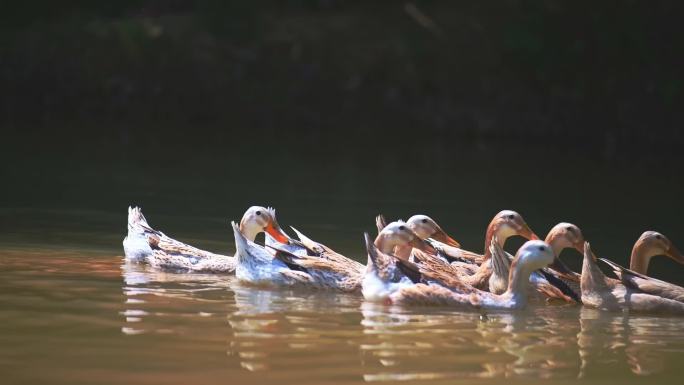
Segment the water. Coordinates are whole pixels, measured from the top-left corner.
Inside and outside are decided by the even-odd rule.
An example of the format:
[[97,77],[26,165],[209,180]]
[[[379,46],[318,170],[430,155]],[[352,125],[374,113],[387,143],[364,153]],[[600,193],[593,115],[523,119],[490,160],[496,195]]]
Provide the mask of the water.
[[[460,312],[447,309],[387,307],[366,302],[353,295],[245,287],[230,276],[164,273],[124,263],[121,241],[125,235],[126,206],[140,204],[151,225],[179,239],[225,255],[235,251],[227,220],[238,219],[250,204],[275,205],[281,226],[291,225],[348,256],[365,261],[362,231],[374,231],[374,216],[381,211],[389,218],[406,217],[419,212],[429,214],[467,248],[481,251],[485,225],[499,209],[517,209],[540,236],[561,219],[579,224],[597,254],[625,264],[633,242],[646,228],[662,231],[684,250],[679,166],[655,167],[644,164],[610,165],[556,151],[500,153],[432,152],[419,150],[414,152],[370,151],[370,158],[305,156],[274,169],[271,160],[246,166],[229,157],[151,158],[152,165],[124,157],[115,161],[40,160],[8,167],[0,211],[0,370],[3,384],[202,384],[206,383],[355,384],[366,382],[413,383],[526,383],[539,378],[555,384],[572,383],[638,382],[679,383],[684,375],[684,325],[682,318],[610,314],[574,306],[533,305],[525,311],[494,313]],[[655,258],[649,273],[682,284],[682,267],[665,258]],[[576,269],[580,266],[579,254],[566,250],[561,258]],[[522,241],[514,238],[506,248],[512,252]]]
[[[3,215],[25,218],[12,232],[5,232],[0,258],[0,366],[5,384],[114,384],[261,383],[299,384],[383,382],[438,383],[498,383],[503,378],[519,384],[534,379],[550,379],[557,383],[643,382],[643,377],[662,383],[678,383],[684,372],[684,329],[681,318],[610,314],[574,306],[547,306],[537,304],[524,311],[481,314],[438,308],[401,308],[368,303],[357,295],[257,288],[241,285],[232,276],[164,273],[124,262],[120,245],[122,229],[110,234],[110,226],[123,227],[124,215],[88,212],[29,210],[9,210]],[[204,246],[219,250],[228,246],[229,242],[193,239]],[[193,218],[190,222],[207,226],[213,219]],[[341,250],[349,254],[359,253],[359,244]],[[327,227],[303,226],[328,235]],[[173,228],[185,221],[163,221]],[[148,212],[151,224],[161,222]],[[37,226],[30,231],[22,222]]]

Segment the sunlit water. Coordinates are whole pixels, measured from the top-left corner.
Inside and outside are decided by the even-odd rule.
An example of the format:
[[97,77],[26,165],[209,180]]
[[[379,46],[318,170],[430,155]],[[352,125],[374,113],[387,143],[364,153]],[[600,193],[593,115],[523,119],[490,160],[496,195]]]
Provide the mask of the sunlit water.
[[64,223],[66,229],[47,238],[58,247],[44,243],[27,246],[20,243],[46,237],[45,233],[24,233],[1,238],[5,246],[0,247],[0,370],[3,384],[131,384],[276,383],[280,384],[389,382],[424,383],[500,383],[504,380],[523,384],[540,378],[559,383],[651,382],[679,384],[684,373],[684,318],[610,314],[574,306],[536,304],[524,311],[481,314],[438,308],[401,308],[368,303],[357,295],[244,287],[231,276],[165,273],[125,263],[120,251],[121,231],[110,235],[93,223],[77,232]]

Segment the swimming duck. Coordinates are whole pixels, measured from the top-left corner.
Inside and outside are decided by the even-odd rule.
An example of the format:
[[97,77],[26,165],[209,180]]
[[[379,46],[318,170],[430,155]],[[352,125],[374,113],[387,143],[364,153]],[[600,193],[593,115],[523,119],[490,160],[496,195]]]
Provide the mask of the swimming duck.
[[[176,240],[149,226],[139,207],[129,207],[128,220],[128,234],[123,243],[126,259],[130,261],[146,263],[153,267],[166,270],[194,272],[221,273],[235,273],[238,260],[234,257],[208,252]],[[260,232],[266,232],[283,242],[287,242],[288,238],[280,229],[272,214],[273,210],[258,206],[253,206],[246,211],[239,226],[245,234],[253,240]]]
[[448,235],[433,219],[426,215],[418,214],[420,215],[415,215],[409,218],[406,223],[409,228],[420,238],[424,240],[430,239],[451,247],[457,248],[461,247],[460,243]]
[[[579,228],[573,224],[562,222],[553,227],[547,235],[545,242],[550,245],[554,254],[554,262],[548,267],[532,273],[530,281],[537,291],[549,298],[561,299],[568,302],[581,302],[581,292],[579,286],[579,274],[572,272],[559,258],[560,253],[566,248],[572,248],[583,251],[584,238]],[[502,293],[507,289],[510,261],[513,257],[502,249],[498,243],[493,238],[491,248],[493,272],[489,281],[489,288],[491,292],[498,294]]]
[[494,217],[488,226],[485,238],[485,254],[477,257],[484,261],[476,268],[468,267],[469,263],[448,263],[452,261],[444,255],[455,259],[472,261],[476,260],[467,256],[477,254],[448,246],[451,250],[433,242],[429,243],[437,250],[441,252],[437,255],[431,255],[422,252],[416,254],[418,264],[427,274],[438,274],[443,279],[449,276],[458,276],[459,281],[479,289],[488,289],[489,281],[493,271],[491,261],[492,254],[490,248],[492,239],[496,238],[498,245],[502,247],[507,239],[512,236],[518,235],[531,240],[538,240],[537,235],[533,233],[520,214],[510,210],[503,210]]
[[123,242],[126,259],[132,262],[146,263],[153,267],[167,270],[233,273],[237,263],[233,257],[208,252],[176,240],[155,229],[150,226],[139,207],[128,207],[128,233]]
[[625,268],[612,261],[601,258],[600,260],[610,266],[615,274],[623,284],[633,289],[649,294],[684,302],[684,288],[680,286],[647,276],[646,274],[650,260],[653,256],[660,255],[665,255],[680,263],[684,264],[684,257],[668,238],[658,232],[652,231],[645,231],[636,242],[633,247],[630,259],[630,269]]
[[495,294],[480,290],[465,294],[456,292],[438,284],[426,284],[420,283],[400,288],[389,296],[389,302],[397,304],[431,304],[446,305],[470,308],[499,309],[519,309],[525,307],[527,300],[527,286],[532,272],[553,262],[554,257],[551,247],[543,241],[533,240],[525,243],[518,251],[511,265],[507,290],[502,294]]
[[[459,243],[448,235],[433,219],[425,215],[413,215],[406,223],[401,220],[395,221],[399,224],[404,224],[419,238],[424,241],[420,248],[424,250],[428,250],[432,253],[439,252],[431,246],[431,242],[436,242],[437,244],[454,247],[460,247]],[[408,259],[412,248],[411,246],[395,246],[395,250],[392,251],[392,254],[403,259]],[[381,213],[376,218],[376,225],[378,230],[378,234],[382,233],[382,230],[388,225],[385,218]]]
[[396,221],[383,226],[374,242],[366,232],[364,235],[368,257],[367,263],[362,282],[362,293],[367,300],[374,301],[385,301],[394,291],[421,281],[421,274],[418,266],[408,259],[414,247],[418,249],[424,248],[425,243],[403,222]]
[[337,290],[345,292],[352,292],[360,290],[364,266],[358,262],[344,256],[324,245],[309,238],[293,227],[300,240],[293,239],[282,232],[282,238],[275,238],[270,232],[266,238],[265,247],[261,247],[245,237],[237,226],[233,222],[238,260],[236,275],[239,280],[253,284],[277,286],[297,286]]
[[684,303],[671,299],[645,293],[627,286],[616,280],[607,278],[599,268],[596,262],[596,258],[591,250],[590,245],[586,241],[584,249],[584,255],[581,278],[581,285],[582,301],[584,305],[610,311],[627,311],[677,314],[684,315]]

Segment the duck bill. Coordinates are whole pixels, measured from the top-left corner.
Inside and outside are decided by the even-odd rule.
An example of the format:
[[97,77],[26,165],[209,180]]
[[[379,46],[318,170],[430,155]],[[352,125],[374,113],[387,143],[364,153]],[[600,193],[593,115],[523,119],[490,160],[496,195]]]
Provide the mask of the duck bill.
[[539,240],[540,238],[531,230],[527,224],[524,224],[522,228],[519,233],[519,235],[529,240]]
[[581,254],[585,253],[584,252],[584,242],[583,240],[580,242],[578,242],[574,244],[574,249],[578,251]]
[[265,233],[266,232],[277,241],[283,244],[289,244],[289,238],[280,227],[276,222],[270,222],[264,229]]
[[460,243],[452,238],[442,230],[440,229],[432,235],[431,238],[440,242],[457,248],[461,248],[461,247]]
[[665,254],[677,262],[681,264],[684,264],[684,255],[673,245],[669,245],[671,246],[667,249]]

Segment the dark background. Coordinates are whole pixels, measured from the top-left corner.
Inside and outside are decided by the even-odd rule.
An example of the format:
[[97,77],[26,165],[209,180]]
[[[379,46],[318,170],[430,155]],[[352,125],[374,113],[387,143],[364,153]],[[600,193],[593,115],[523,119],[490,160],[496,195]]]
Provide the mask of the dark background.
[[[124,218],[128,204],[142,204],[148,216],[206,216],[237,219],[250,204],[275,205],[288,223],[335,224],[349,232],[345,242],[356,242],[362,229],[371,230],[375,213],[406,217],[417,211],[429,213],[455,232],[464,231],[465,244],[478,250],[485,224],[501,208],[520,210],[541,235],[560,219],[575,222],[611,252],[625,256],[641,231],[653,228],[684,244],[682,221],[683,65],[682,4],[675,1],[420,1],[182,1],[178,0],[34,1],[4,3],[0,17],[0,127],[2,131],[2,208],[92,210]],[[3,229],[12,230],[17,213],[5,216]],[[178,226],[176,231],[204,232],[204,227]]]

